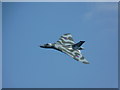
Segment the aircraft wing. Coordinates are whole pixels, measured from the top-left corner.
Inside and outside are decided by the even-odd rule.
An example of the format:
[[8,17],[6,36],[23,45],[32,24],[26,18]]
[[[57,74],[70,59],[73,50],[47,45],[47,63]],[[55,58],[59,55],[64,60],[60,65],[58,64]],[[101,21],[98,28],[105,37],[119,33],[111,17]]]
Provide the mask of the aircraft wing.
[[82,56],[79,61],[80,61],[85,64],[91,64],[83,57],[85,56]]
[[62,45],[65,46],[70,46],[76,43],[74,41],[71,34],[69,33],[66,34],[63,34],[59,39],[57,42]]
[[76,50],[78,51],[74,53],[76,54],[73,55],[75,55],[74,59],[77,59],[75,60],[80,61],[85,64],[89,64],[89,63],[81,53],[80,50]]

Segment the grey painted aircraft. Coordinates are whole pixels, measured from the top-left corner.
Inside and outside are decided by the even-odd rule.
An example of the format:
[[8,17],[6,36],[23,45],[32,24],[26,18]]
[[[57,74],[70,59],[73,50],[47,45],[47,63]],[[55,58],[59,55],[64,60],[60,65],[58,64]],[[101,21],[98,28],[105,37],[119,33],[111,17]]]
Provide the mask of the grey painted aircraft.
[[66,34],[62,35],[56,43],[49,43],[42,45],[39,46],[42,48],[50,48],[55,49],[64,53],[70,56],[74,59],[78,61],[80,61],[85,64],[89,64],[89,63],[84,57],[81,53],[80,50],[84,50],[84,48],[80,46],[86,41],[81,41],[75,44],[74,40],[73,39],[71,34],[69,33]]

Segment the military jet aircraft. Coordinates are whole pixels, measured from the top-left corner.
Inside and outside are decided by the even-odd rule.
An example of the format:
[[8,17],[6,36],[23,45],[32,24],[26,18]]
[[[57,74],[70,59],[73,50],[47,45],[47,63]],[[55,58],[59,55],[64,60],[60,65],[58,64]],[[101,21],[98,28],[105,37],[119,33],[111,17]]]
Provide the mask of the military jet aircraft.
[[53,43],[49,43],[42,45],[39,46],[42,48],[51,48],[62,52],[70,56],[74,59],[78,61],[80,61],[85,64],[89,64],[89,63],[84,57],[81,53],[80,50],[84,50],[84,48],[80,46],[86,41],[81,41],[75,44],[74,40],[73,39],[71,34],[69,33],[65,34],[63,34],[59,39],[57,42]]

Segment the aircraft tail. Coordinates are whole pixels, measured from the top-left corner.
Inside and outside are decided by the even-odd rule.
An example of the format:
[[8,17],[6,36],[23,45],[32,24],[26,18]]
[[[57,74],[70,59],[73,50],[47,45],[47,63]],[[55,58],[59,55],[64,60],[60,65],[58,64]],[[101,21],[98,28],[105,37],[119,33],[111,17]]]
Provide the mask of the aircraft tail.
[[81,41],[73,45],[72,46],[72,47],[74,50],[79,49],[81,49],[82,44],[86,41]]

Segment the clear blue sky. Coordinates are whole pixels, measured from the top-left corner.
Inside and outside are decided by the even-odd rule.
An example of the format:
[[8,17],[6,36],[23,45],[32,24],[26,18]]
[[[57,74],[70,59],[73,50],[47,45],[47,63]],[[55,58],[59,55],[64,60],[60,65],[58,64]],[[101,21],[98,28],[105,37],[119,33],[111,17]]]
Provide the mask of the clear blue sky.
[[[117,7],[117,3],[89,3],[91,2],[83,3],[27,3],[3,3],[3,88],[117,88],[118,86],[118,44],[118,26],[117,22],[118,18]],[[70,57],[58,51],[39,48],[38,45],[43,44],[50,42],[54,42],[58,40],[60,36],[65,33],[71,33],[75,41],[77,42],[81,40],[85,40],[86,41],[83,46],[86,49],[82,53],[91,64],[85,64],[76,61]]]
[[2,87],[2,2],[0,2],[0,14],[1,12],[0,17],[0,90]]

